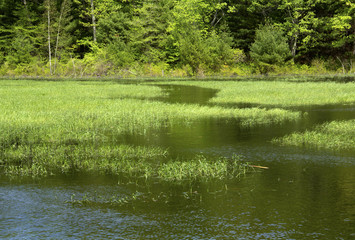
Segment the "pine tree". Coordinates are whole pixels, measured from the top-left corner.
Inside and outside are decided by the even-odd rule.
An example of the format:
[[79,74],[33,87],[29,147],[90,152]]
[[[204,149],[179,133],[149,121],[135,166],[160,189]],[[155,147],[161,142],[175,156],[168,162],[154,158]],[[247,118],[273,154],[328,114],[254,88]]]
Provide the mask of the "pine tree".
[[250,49],[250,55],[254,61],[258,64],[261,71],[265,72],[269,71],[272,67],[272,65],[280,65],[285,62],[286,59],[290,57],[291,53],[289,47],[287,43],[287,39],[284,37],[283,32],[269,25],[266,25],[259,28],[256,32],[255,42],[252,45]]

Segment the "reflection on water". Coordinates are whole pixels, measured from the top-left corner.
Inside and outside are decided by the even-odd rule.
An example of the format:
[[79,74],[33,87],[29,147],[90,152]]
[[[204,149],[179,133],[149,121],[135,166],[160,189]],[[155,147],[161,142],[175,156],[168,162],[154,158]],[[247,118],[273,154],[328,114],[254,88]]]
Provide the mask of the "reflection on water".
[[[225,119],[215,120],[207,119],[192,123],[191,127],[175,126],[166,128],[147,136],[122,136],[122,140],[133,144],[169,147],[169,151],[176,156],[186,156],[200,152],[212,156],[223,156],[230,157],[234,154],[242,154],[248,161],[269,167],[269,170],[255,172],[240,179],[209,183],[203,182],[185,186],[150,182],[144,184],[128,183],[117,177],[98,177],[90,176],[52,177],[40,180],[11,180],[0,177],[0,239],[7,239],[52,239],[105,238],[128,239],[355,239],[355,152],[336,152],[276,146],[270,143],[271,139],[295,131],[304,131],[327,121],[355,118],[355,106],[320,106],[296,109],[308,113],[308,117],[298,122],[275,126],[252,128],[240,128],[237,122]],[[216,94],[215,90],[192,87],[165,87],[172,98],[165,101],[206,104],[208,100]],[[104,204],[84,205],[68,203],[73,197],[79,199],[86,195],[98,196],[97,203],[112,196],[130,196],[137,192],[142,198],[124,205]],[[178,100],[183,93],[188,94]]]

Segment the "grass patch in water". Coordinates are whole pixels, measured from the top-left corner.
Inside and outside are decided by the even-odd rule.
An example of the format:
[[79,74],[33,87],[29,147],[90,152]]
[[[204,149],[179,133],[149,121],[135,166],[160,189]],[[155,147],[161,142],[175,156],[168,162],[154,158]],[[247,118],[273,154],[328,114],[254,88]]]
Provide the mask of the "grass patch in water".
[[223,179],[234,178],[244,174],[254,168],[252,168],[246,163],[241,162],[237,156],[231,159],[224,158],[220,158],[216,160],[208,160],[203,156],[198,155],[195,159],[188,161],[171,161],[160,166],[158,170],[158,176],[163,179],[169,181],[173,181],[211,179]]
[[281,138],[273,139],[273,142],[278,144],[290,146],[307,147],[335,150],[355,150],[355,120],[350,120],[348,121],[335,121],[317,126],[314,130],[310,131],[306,131],[302,133],[293,133]]
[[27,176],[38,177],[62,173],[88,172],[87,173],[118,175],[129,177],[141,178],[157,178],[164,181],[171,181],[178,182],[186,180],[190,181],[199,180],[224,179],[234,178],[244,174],[253,168],[246,163],[244,163],[237,158],[230,159],[222,158],[212,160],[208,160],[204,157],[199,155],[194,158],[183,161],[167,161],[167,151],[157,147],[134,147],[126,145],[120,145],[118,146],[105,146],[101,147],[91,146],[22,146],[9,148],[2,152],[1,158],[5,160],[4,165],[5,174],[9,176]]
[[[269,110],[260,108],[246,109],[226,109],[222,107],[213,107],[184,104],[170,104],[154,101],[134,99],[138,97],[142,98],[142,91],[147,98],[159,96],[163,94],[157,86],[122,85],[108,82],[101,83],[63,82],[5,81],[0,81],[0,94],[2,98],[0,105],[0,111],[4,114],[0,115],[0,127],[3,132],[21,132],[25,130],[25,136],[29,130],[39,132],[37,135],[50,141],[56,141],[66,139],[78,139],[83,140],[98,139],[105,140],[110,134],[135,133],[143,134],[149,129],[156,129],[168,124],[183,124],[203,118],[234,118],[240,120],[242,125],[249,126],[283,122],[300,118],[300,113],[277,109]],[[121,96],[114,99],[111,95]]]
[[26,146],[15,147],[7,149],[2,153],[2,159],[5,159],[5,174],[11,176],[34,176],[32,177],[51,175],[61,173],[66,173],[85,172],[99,174],[109,174],[114,175],[121,174],[125,174],[131,177],[140,176],[150,177],[153,173],[152,169],[163,159],[165,159],[167,152],[161,148],[155,147],[134,147],[126,145],[110,146],[72,146],[60,145],[44,146],[24,145]]
[[197,81],[175,82],[169,82],[169,84],[190,85],[216,89],[220,90],[215,98],[210,100],[211,103],[222,104],[249,104],[253,105],[286,107],[295,106],[320,105],[339,104],[349,104],[355,102],[355,82],[344,83],[328,82],[287,82],[280,80],[282,81]]
[[[277,109],[268,110],[256,108],[250,109],[228,109],[221,107],[213,107],[183,104],[169,104],[156,101],[151,99],[163,95],[161,88],[154,86],[128,85],[122,85],[112,82],[80,82],[70,81],[52,82],[9,80],[0,81],[0,95],[2,100],[0,106],[0,164],[8,175],[26,175],[39,176],[60,173],[84,171],[114,174],[123,173],[140,176],[150,177],[158,174],[156,166],[166,154],[165,149],[142,147],[125,146],[120,137],[124,134],[139,134],[143,135],[150,131],[155,131],[162,127],[177,124],[188,126],[189,122],[205,118],[214,118],[235,119],[239,120],[242,126],[253,126],[292,121],[300,118],[300,113]],[[183,168],[185,163],[175,164],[175,168]],[[192,163],[191,168],[197,168]]]

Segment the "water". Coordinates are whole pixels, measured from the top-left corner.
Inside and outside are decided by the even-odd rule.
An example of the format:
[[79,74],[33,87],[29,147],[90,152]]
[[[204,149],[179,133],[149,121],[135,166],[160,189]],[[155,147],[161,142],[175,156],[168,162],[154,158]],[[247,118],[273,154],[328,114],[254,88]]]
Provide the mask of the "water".
[[[270,143],[271,139],[295,131],[302,131],[328,121],[355,118],[355,105],[348,106],[317,106],[297,109],[308,113],[308,118],[296,123],[287,123],[281,126],[262,127],[249,129],[241,128],[233,120],[203,120],[194,123],[189,127],[174,126],[166,128],[147,137],[133,136],[126,138],[127,142],[143,145],[156,145],[167,147],[173,155],[180,156],[201,153],[211,156],[224,156],[243,155],[245,159],[256,164],[269,167],[269,170],[261,170],[238,179],[221,182],[200,183],[181,185],[156,183],[152,180],[145,184],[132,182],[117,177],[107,176],[91,176],[79,175],[63,177],[59,176],[38,180],[0,178],[0,239],[169,239],[355,239],[355,152],[337,152],[277,146]],[[206,104],[208,100],[216,94],[215,90],[192,87],[170,86],[161,87],[171,94],[169,98],[159,100],[173,102],[183,102],[187,104]],[[134,193],[138,198],[125,204],[112,204],[106,201],[113,196],[130,198]],[[72,199],[82,199],[86,196],[94,200],[92,204],[73,204]]]

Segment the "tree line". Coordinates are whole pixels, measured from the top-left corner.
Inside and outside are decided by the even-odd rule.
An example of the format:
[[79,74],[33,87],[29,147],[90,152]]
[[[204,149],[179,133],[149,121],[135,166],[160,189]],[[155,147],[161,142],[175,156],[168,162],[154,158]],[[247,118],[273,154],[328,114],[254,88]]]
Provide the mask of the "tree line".
[[81,75],[137,74],[146,71],[162,74],[173,69],[178,76],[180,70],[191,75],[200,74],[204,72],[217,73],[228,67],[245,66],[251,71],[263,73],[272,71],[278,66],[288,65],[307,66],[316,60],[329,69],[345,72],[352,71],[352,64],[355,54],[355,3],[351,0],[18,0],[0,0],[0,74],[14,74]]

